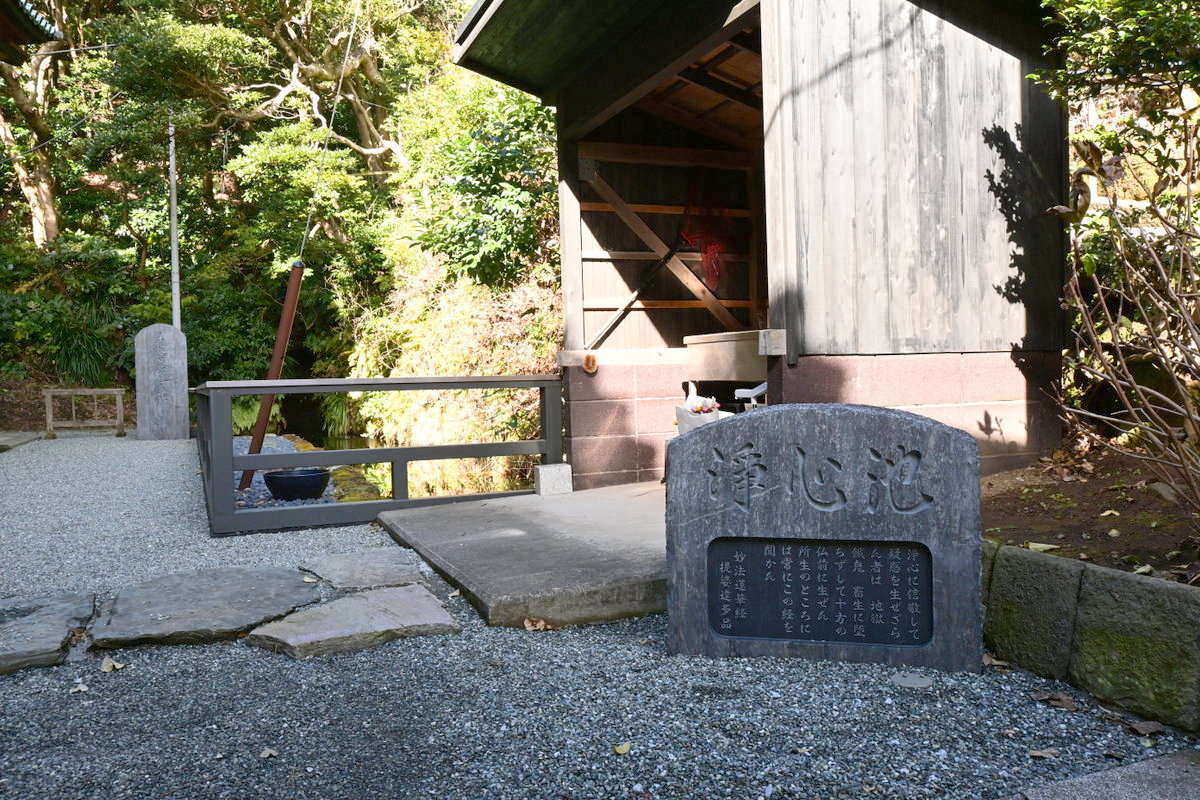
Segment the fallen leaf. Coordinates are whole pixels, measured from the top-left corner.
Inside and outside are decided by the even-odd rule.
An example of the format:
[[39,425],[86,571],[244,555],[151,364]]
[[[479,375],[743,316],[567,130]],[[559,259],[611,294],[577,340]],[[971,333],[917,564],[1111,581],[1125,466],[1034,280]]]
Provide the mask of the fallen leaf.
[[1119,753],[1112,751],[1108,751],[1104,753],[1104,757],[1114,760],[1122,760],[1125,758],[1124,754]]
[[1144,737],[1139,740],[1142,747],[1145,748],[1154,748],[1156,743],[1154,739],[1149,737]]
[[1029,694],[1034,701],[1045,702],[1052,706],[1071,712],[1075,712],[1081,710],[1071,695],[1065,692],[1058,691],[1056,692],[1036,691]]
[[537,631],[558,630],[558,628],[547,623],[544,619],[538,618],[526,618],[523,623],[526,630],[529,631]]
[[990,653],[985,652],[983,656],[983,666],[996,666],[1000,667],[1009,666],[1010,663],[997,658]]
[[89,691],[89,687],[81,682],[76,684],[69,690],[69,694],[83,693]]
[[1014,736],[1018,733],[1015,729],[1005,729],[1001,731],[1001,734],[1009,737]]
[[448,597],[453,598],[461,596],[461,589],[456,589],[449,593]]
[[1140,736],[1148,736],[1164,732],[1165,728],[1161,723],[1151,720],[1147,720],[1129,724],[1129,729],[1134,733]]
[[106,656],[103,660],[100,668],[102,672],[107,673],[123,669],[127,665],[124,663],[118,662],[110,657]]
[[793,748],[791,752],[794,754],[806,754],[810,752],[812,748],[808,747],[796,747],[798,748]]
[[272,748],[265,748],[260,754],[260,758],[264,759],[271,758],[275,758],[279,757],[278,751]]
[[493,657],[486,658],[487,663],[493,666],[499,667],[503,666],[503,661],[497,658]]
[[617,755],[624,755],[629,753],[631,749],[631,742],[626,741],[612,747],[612,752]]
[[1133,570],[1133,574],[1144,575],[1152,573],[1152,566],[1144,564],[1140,566]]
[[1029,752],[1029,756],[1033,758],[1040,758],[1044,759],[1060,757],[1060,750],[1052,747],[1039,750],[1034,750]]
[[1087,561],[1091,560],[1090,556],[1085,552],[1081,552],[1078,557],[1080,561]]
[[1120,512],[1114,509],[1109,509],[1102,512],[1099,516],[1102,517],[1115,516],[1119,516]]
[[304,583],[318,583],[318,578],[307,576],[302,579]]
[[1043,543],[1026,541],[1023,547],[1036,552],[1048,552],[1061,549],[1061,545],[1047,544]]
[[1120,531],[1114,528],[1108,531],[1107,535],[1112,538],[1116,538],[1120,536]]

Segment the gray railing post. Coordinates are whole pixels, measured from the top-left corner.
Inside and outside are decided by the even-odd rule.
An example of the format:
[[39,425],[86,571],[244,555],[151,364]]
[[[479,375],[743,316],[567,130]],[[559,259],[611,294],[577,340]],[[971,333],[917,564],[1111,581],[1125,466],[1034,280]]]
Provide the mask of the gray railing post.
[[550,385],[543,385],[540,389],[540,402],[542,437],[546,443],[547,450],[543,464],[557,464],[563,462],[562,417],[562,399],[561,384],[557,383]]
[[408,499],[408,461],[391,461],[392,470],[391,474],[392,500]]
[[212,473],[212,515],[218,518],[235,513],[232,479],[233,471],[232,406],[231,394],[221,389],[212,389],[210,393],[209,411]]

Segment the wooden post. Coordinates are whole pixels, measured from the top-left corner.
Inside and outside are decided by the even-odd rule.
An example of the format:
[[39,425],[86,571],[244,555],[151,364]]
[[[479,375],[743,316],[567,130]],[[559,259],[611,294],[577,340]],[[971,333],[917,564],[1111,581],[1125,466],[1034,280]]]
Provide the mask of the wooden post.
[[[282,313],[272,356],[266,380],[272,381],[279,379],[288,344],[298,302],[298,297],[304,269],[303,262],[297,261],[293,264],[289,277]],[[250,446],[248,454],[259,454],[264,439],[271,409],[275,397],[274,393],[263,395]],[[238,490],[244,490],[250,487],[255,470],[248,469],[243,471]]]

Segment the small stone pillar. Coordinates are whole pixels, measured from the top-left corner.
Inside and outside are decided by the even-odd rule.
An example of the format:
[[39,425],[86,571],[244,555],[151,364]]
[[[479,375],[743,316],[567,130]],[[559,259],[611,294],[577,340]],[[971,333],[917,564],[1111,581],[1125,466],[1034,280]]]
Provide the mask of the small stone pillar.
[[189,438],[189,417],[186,337],[181,331],[168,324],[154,324],[142,329],[135,337],[136,400],[137,412],[137,438],[141,440],[169,440]]

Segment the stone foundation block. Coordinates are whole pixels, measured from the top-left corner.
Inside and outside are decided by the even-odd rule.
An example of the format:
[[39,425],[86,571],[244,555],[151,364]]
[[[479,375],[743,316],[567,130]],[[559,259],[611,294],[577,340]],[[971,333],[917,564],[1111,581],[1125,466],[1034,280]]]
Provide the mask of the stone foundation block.
[[1083,579],[1074,633],[1074,651],[1070,669],[1070,681],[1103,700],[1118,703],[1148,717],[1191,730],[1200,729],[1200,588],[1087,564]]
[[985,643],[996,655],[1041,675],[1062,680],[1068,675],[1079,585],[1085,564],[1016,547],[1000,547],[994,557],[985,626]]
[[539,495],[551,495],[571,493],[573,488],[572,468],[570,464],[546,464],[534,466],[535,492]]

